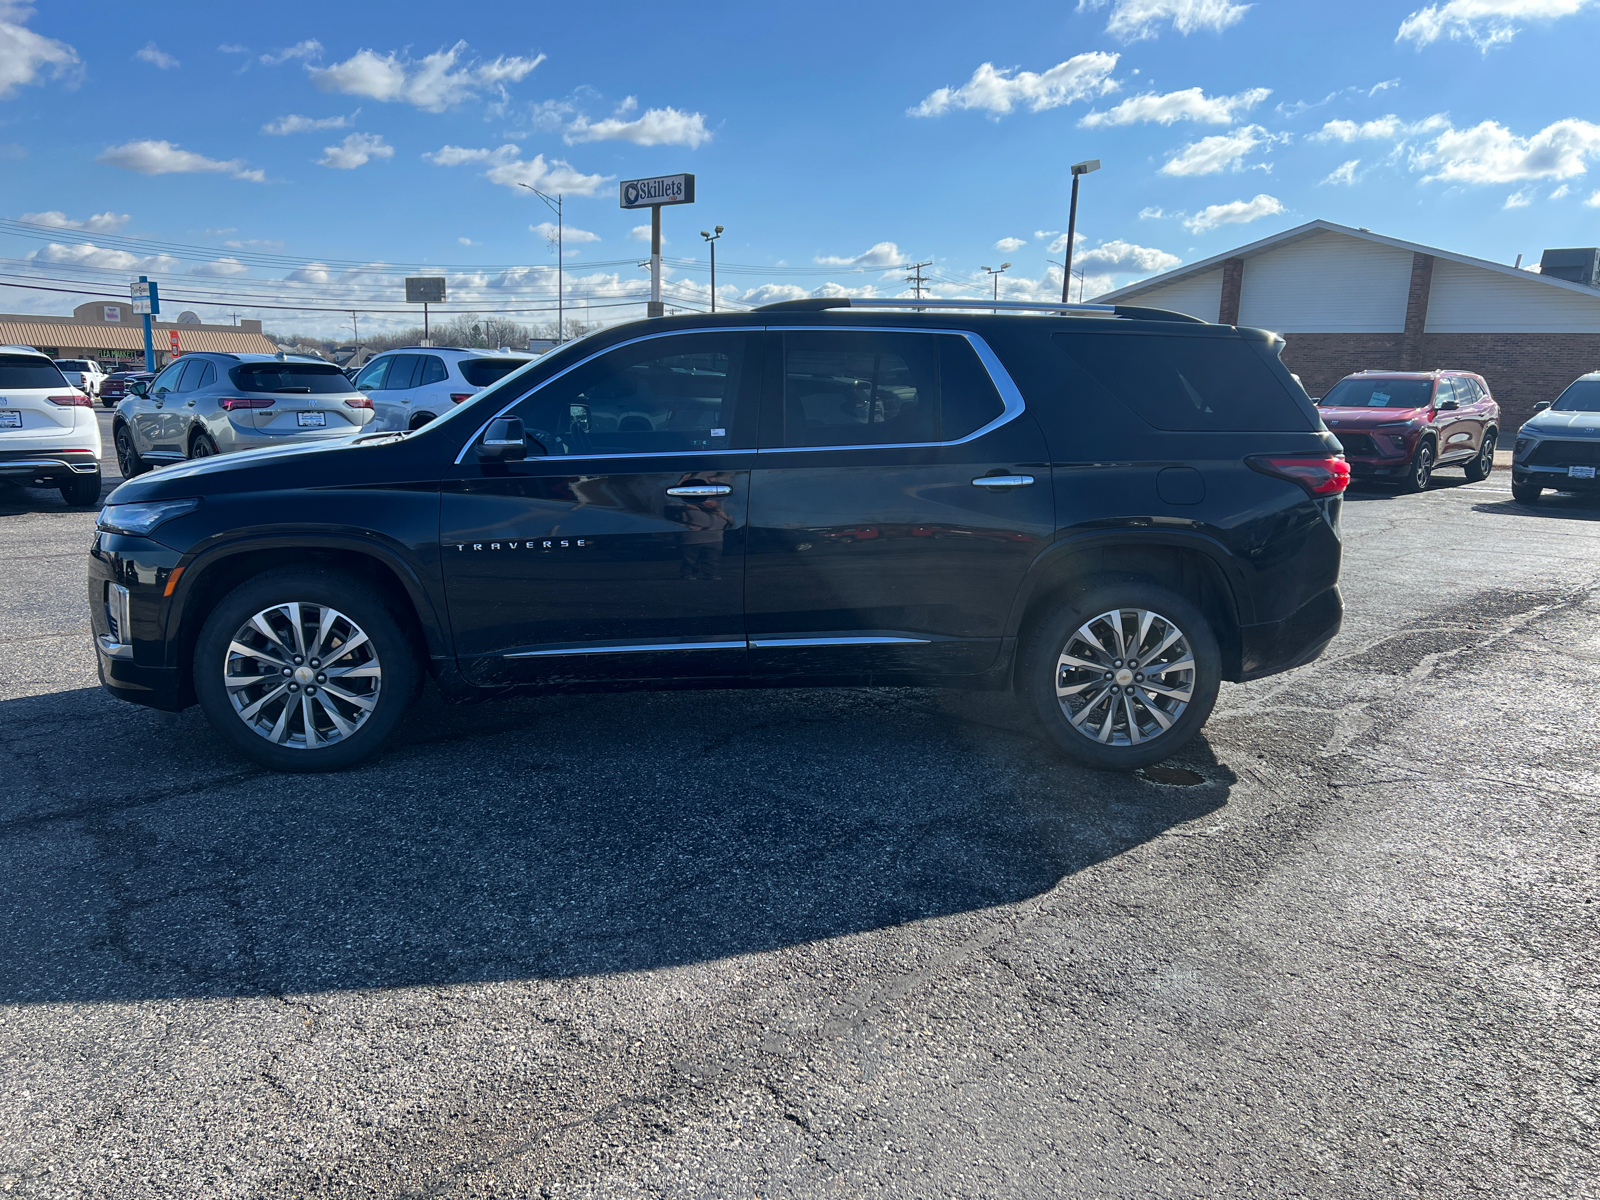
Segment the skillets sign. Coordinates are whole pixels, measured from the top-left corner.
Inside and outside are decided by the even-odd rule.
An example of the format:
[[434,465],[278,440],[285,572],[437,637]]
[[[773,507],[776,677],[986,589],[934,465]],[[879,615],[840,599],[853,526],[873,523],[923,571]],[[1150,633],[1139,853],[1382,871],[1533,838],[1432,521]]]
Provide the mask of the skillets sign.
[[692,173],[625,181],[620,184],[620,208],[630,209],[692,203],[695,199],[695,177]]

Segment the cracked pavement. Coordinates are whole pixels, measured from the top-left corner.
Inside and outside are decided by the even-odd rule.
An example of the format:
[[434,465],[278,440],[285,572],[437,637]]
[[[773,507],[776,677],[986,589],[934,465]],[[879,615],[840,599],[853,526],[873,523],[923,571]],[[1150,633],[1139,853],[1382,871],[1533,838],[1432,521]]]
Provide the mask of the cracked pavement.
[[1171,764],[1201,777],[1192,787],[1083,772],[1046,754],[1007,698],[917,690],[593,695],[451,709],[429,697],[393,752],[356,772],[309,778],[274,777],[228,755],[194,710],[172,718],[108,699],[96,688],[81,585],[92,514],[64,510],[51,492],[0,492],[0,534],[11,568],[0,653],[0,1192],[27,1197],[289,1196],[1597,1196],[1597,890],[1600,503],[1562,496],[1516,506],[1504,471],[1475,486],[1445,471],[1425,496],[1356,492],[1345,507],[1347,627],[1324,660],[1285,676],[1227,687],[1204,737]]

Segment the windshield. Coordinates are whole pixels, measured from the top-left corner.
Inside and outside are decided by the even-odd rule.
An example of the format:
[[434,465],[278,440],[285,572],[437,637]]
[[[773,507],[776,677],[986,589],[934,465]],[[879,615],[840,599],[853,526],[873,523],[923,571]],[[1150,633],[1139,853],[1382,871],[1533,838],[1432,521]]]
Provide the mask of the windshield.
[[229,376],[235,387],[245,391],[302,394],[344,394],[353,391],[350,381],[338,367],[332,364],[262,362],[242,364],[230,370]]
[[30,389],[66,388],[70,386],[54,363],[44,358],[20,355],[0,355],[0,390],[9,389],[23,390]]
[[1317,403],[1325,407],[1365,407],[1413,409],[1426,407],[1431,400],[1433,379],[1376,379],[1346,378],[1338,383]]
[[1580,379],[1569,385],[1551,407],[1556,411],[1600,412],[1600,379]]

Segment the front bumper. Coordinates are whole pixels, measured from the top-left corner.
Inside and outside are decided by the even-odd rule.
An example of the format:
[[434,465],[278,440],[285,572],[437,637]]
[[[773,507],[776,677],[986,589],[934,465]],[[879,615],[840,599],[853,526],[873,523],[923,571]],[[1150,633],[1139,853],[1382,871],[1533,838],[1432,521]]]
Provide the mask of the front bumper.
[[8,449],[0,450],[0,479],[28,486],[58,487],[77,476],[98,474],[100,470],[97,452],[89,449]]
[[97,532],[90,554],[87,586],[91,631],[101,684],[109,693],[121,699],[166,711],[179,711],[194,703],[192,689],[179,665],[172,662],[164,633],[172,586],[177,580],[179,553],[149,539]]
[[1290,670],[1316,659],[1341,629],[1343,610],[1342,597],[1338,588],[1334,586],[1315,596],[1288,617],[1280,621],[1242,626],[1240,630],[1241,662],[1239,681],[1256,679]]
[[1561,467],[1513,466],[1513,485],[1533,485],[1559,491],[1588,493],[1600,490],[1600,469],[1596,469],[1596,477],[1585,478],[1569,475],[1567,468]]

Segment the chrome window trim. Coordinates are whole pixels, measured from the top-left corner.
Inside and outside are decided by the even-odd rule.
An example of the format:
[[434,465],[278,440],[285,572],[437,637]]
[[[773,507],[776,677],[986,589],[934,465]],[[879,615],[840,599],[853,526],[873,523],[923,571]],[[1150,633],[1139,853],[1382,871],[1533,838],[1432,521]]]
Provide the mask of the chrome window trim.
[[501,656],[508,659],[516,659],[693,650],[774,649],[838,646],[899,645],[930,645],[933,639],[905,636],[873,635],[823,637],[796,635],[733,640],[653,642],[622,644],[572,645],[555,648],[512,652]]
[[961,438],[947,441],[756,448],[734,448],[704,451],[678,451],[538,456],[535,461],[544,458],[580,461],[665,458],[708,455],[808,453],[843,450],[941,448],[964,445],[987,435],[1014,420],[1027,409],[1019,388],[986,341],[975,332],[953,329],[925,329],[891,326],[814,326],[782,325],[669,330],[642,335],[605,347],[563,369],[516,398],[484,421],[463,446],[452,465],[461,465],[466,455],[492,423],[551,383],[611,351],[658,338],[710,333],[749,332],[832,332],[848,331],[964,337],[974,349],[1002,400],[1003,412],[987,424]]

